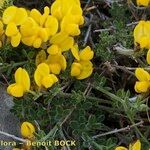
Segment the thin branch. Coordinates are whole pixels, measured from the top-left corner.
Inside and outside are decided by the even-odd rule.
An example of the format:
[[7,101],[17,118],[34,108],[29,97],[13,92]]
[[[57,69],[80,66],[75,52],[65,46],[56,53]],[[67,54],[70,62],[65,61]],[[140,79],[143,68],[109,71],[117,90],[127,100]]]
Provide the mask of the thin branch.
[[115,129],[111,131],[97,135],[93,136],[92,138],[94,139],[108,135],[109,135],[121,132],[129,130],[134,127],[137,126],[139,126],[143,124],[145,122],[141,121],[137,123],[130,126],[129,125],[126,127],[119,129]]
[[[109,28],[103,29],[99,29],[93,31],[95,32],[103,32],[115,30],[115,27],[114,26],[110,26]],[[138,21],[134,22],[133,22],[126,24],[126,27],[134,26],[134,25],[138,24]]]
[[[86,45],[91,32],[92,26],[92,25],[91,23],[88,27],[87,31],[85,35],[83,46],[85,46]],[[91,15],[90,18],[90,23],[92,21],[93,17],[93,15]]]
[[1,131],[0,130],[0,134],[4,135],[18,141],[25,143],[27,143],[27,140],[26,140],[22,138],[20,138],[14,135]]

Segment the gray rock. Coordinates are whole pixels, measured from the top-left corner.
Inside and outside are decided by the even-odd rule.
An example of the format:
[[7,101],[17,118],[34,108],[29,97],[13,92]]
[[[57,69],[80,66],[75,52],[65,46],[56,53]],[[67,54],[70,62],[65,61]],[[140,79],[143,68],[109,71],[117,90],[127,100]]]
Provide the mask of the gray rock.
[[[20,136],[20,129],[19,125],[20,125],[19,121],[10,111],[10,110],[13,106],[14,104],[11,96],[9,96],[6,92],[6,88],[0,86],[0,131],[2,131],[16,136]],[[15,141],[13,139],[6,136],[0,134],[0,150],[12,150],[12,147],[8,146],[4,146],[3,142],[11,142]]]

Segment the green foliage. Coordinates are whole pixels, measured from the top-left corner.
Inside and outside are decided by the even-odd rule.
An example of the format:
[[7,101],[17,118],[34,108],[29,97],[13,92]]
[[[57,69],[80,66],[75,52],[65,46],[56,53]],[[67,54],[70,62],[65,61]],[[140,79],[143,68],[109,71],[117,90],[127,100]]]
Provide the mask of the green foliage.
[[[26,121],[31,122],[37,126],[36,135],[36,140],[62,140],[66,139],[70,140],[74,139],[77,143],[76,147],[70,147],[70,149],[81,150],[87,149],[100,150],[113,150],[118,143],[127,146],[135,139],[140,138],[143,146],[143,150],[147,150],[149,147],[148,138],[149,132],[149,127],[145,124],[141,129],[139,126],[119,133],[106,135],[107,133],[117,128],[119,129],[127,126],[133,125],[138,122],[148,118],[143,118],[142,114],[146,114],[149,110],[149,107],[146,103],[147,99],[147,95],[136,95],[134,91],[126,90],[122,79],[125,75],[128,82],[134,87],[135,79],[133,76],[134,83],[129,80],[132,75],[120,70],[114,69],[114,72],[110,72],[104,65],[104,62],[108,61],[118,65],[121,61],[118,61],[118,56],[113,50],[114,45],[119,44],[126,48],[133,48],[133,36],[132,28],[126,24],[132,22],[133,18],[129,9],[125,2],[111,4],[109,11],[107,10],[109,18],[101,22],[100,28],[105,29],[99,35],[98,39],[96,39],[95,58],[93,62],[94,64],[94,72],[92,76],[85,80],[77,80],[71,77],[69,68],[70,68],[73,57],[68,57],[68,69],[60,75],[60,81],[56,85],[49,89],[39,89],[33,84],[30,92],[25,94],[23,98],[14,99],[14,105],[12,112],[19,118],[21,122]],[[12,48],[9,44],[4,46],[0,50],[0,75],[3,74],[12,83],[14,79],[14,72],[19,66],[26,68],[28,71],[32,81],[35,68],[35,57],[39,50],[21,45],[17,48]],[[123,58],[126,60],[122,62],[124,66],[129,64],[134,67],[136,63],[130,64],[129,58]],[[100,1],[100,5],[96,0],[101,9],[106,1]],[[34,148],[34,149],[38,150],[47,149],[44,147]],[[61,149],[61,147],[51,147],[52,150]],[[40,3],[43,7],[46,1]],[[85,6],[87,1],[84,1],[82,5]],[[101,135],[97,138],[93,138],[98,135]],[[96,69],[100,67],[100,71]],[[8,6],[9,2],[8,3],[4,8]],[[95,16],[96,12],[93,13]]]

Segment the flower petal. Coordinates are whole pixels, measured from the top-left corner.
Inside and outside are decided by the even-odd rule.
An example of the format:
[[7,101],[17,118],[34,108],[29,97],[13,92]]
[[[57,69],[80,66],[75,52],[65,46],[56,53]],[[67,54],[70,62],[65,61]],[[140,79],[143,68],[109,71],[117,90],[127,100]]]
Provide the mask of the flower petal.
[[33,47],[36,48],[40,48],[40,47],[42,43],[42,39],[40,38],[35,38],[34,42],[33,43]]
[[81,74],[79,76],[75,77],[80,80],[87,78],[92,74],[93,70],[93,64],[89,61],[80,61],[79,63],[81,64],[82,68]]
[[30,80],[28,72],[24,69],[22,69],[21,67],[17,69],[15,73],[15,79],[16,83],[20,84],[21,86],[22,84],[23,90],[24,91],[29,91],[30,87]]
[[40,12],[36,9],[32,9],[30,13],[30,17],[34,19],[39,25],[40,23],[39,17],[40,18],[42,16]]
[[58,79],[56,75],[52,74],[50,74],[50,77],[53,79],[54,83],[58,82]]
[[148,72],[141,68],[137,68],[135,71],[135,75],[139,81],[149,81],[150,80],[150,76]]
[[38,36],[39,34],[39,37],[43,40],[41,41],[46,42],[47,41],[49,36],[48,35],[46,28],[40,28],[39,31]]
[[51,55],[55,55],[60,53],[60,48],[58,47],[59,46],[54,44],[50,46],[47,50],[47,52]]
[[91,60],[93,58],[94,54],[94,53],[88,45],[86,48],[85,48],[81,51],[80,52],[79,56],[81,60]]
[[11,44],[13,47],[17,47],[20,43],[21,39],[21,34],[19,33],[16,35],[11,37]]
[[73,55],[75,58],[76,59],[79,61],[80,60],[79,53],[79,49],[77,44],[75,44],[71,49],[71,51]]
[[53,36],[52,35],[56,34],[56,33],[58,30],[58,22],[56,18],[52,16],[48,16],[46,22],[45,23],[45,27],[49,29],[49,36]]
[[141,150],[141,144],[140,140],[137,140],[132,146],[132,150]]
[[140,39],[139,44],[140,44],[140,48],[148,48],[150,39],[148,37],[144,36],[143,35]]
[[150,86],[149,82],[143,81],[137,81],[135,84],[134,88],[137,93],[143,93],[147,92]]
[[35,129],[35,127],[29,122],[23,122],[21,126],[21,135],[26,138],[30,139],[34,137]]
[[65,70],[67,66],[67,62],[65,56],[64,55],[60,55],[59,63],[60,65],[62,70],[64,71]]
[[82,67],[80,63],[76,63],[74,62],[71,67],[71,76],[79,76],[81,72]]
[[62,43],[59,43],[59,47],[60,47],[62,52],[67,51],[67,50],[71,49],[72,45],[73,47],[74,41],[73,37],[68,36],[67,38],[62,41]]
[[42,79],[42,82],[41,80],[42,85],[46,88],[48,88],[52,87],[53,83],[54,85],[54,82],[50,75],[46,76]]
[[58,45],[59,44],[63,42],[68,36],[65,32],[60,32],[58,33],[51,37],[53,38],[50,39],[50,43]]
[[140,6],[148,6],[149,4],[149,0],[137,0],[137,5]]
[[150,48],[147,53],[146,59],[148,64],[150,65]]
[[41,83],[44,76],[46,76],[50,73],[50,69],[48,65],[46,63],[42,63],[38,65],[36,70],[35,71],[34,75],[34,79],[37,85],[40,87],[42,83]]
[[122,146],[118,146],[120,147],[115,148],[115,150],[128,150],[128,149]]
[[7,89],[7,93],[15,97],[22,97],[24,93],[23,87],[19,84],[15,83],[10,85],[9,85]]
[[19,31],[17,28],[16,24],[12,22],[7,25],[5,34],[8,36],[12,36],[16,35]]
[[11,6],[7,8],[6,8],[3,14],[2,19],[4,23],[4,24],[8,24],[13,21],[13,20],[15,17],[17,11],[17,7],[15,6]]
[[49,64],[50,69],[53,74],[60,74],[61,68],[60,64],[56,63],[51,63],[53,64]]
[[13,20],[13,21],[16,25],[20,25],[23,24],[26,19],[27,19],[28,15],[26,9],[22,8],[17,8],[16,14]]
[[61,20],[63,16],[62,13],[61,9],[62,11],[62,7],[61,3],[63,2],[56,0],[58,1],[53,2],[53,4],[51,6],[51,12],[52,16],[56,17],[58,20]]
[[36,23],[34,19],[30,17],[28,17],[28,18],[20,27],[20,31],[23,37],[34,36],[36,36],[38,33],[40,28],[39,27]]
[[36,38],[36,36],[31,36],[27,37],[23,37],[21,38],[22,42],[23,43],[28,46],[32,46],[34,41]]

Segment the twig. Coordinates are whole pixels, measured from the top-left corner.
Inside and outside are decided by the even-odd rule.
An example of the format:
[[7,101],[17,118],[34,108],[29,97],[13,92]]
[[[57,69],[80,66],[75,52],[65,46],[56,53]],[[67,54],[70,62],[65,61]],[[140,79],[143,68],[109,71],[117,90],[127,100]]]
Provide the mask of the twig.
[[145,122],[141,121],[137,123],[130,126],[129,125],[126,127],[119,129],[115,129],[111,131],[97,135],[93,136],[92,138],[94,139],[108,135],[114,134],[119,132],[123,132],[124,131],[129,130],[134,127],[137,126],[139,126],[143,124]]
[[112,65],[112,67],[116,67],[114,68],[119,69],[121,70],[134,76],[136,75],[131,71],[130,70],[129,68],[131,67],[120,66],[116,65]]
[[0,134],[4,135],[8,137],[10,137],[15,140],[25,143],[28,141],[22,138],[20,138],[14,135],[1,131],[0,130]]
[[[89,36],[91,32],[92,26],[92,25],[91,23],[88,27],[88,29],[85,36],[83,45],[84,47],[87,43]],[[91,15],[90,19],[90,23],[92,21],[93,17],[93,15]]]
[[86,96],[88,92],[91,87],[91,83],[88,83],[88,85],[83,94],[85,96]]
[[92,0],[88,0],[86,3],[85,8],[84,6],[83,11],[85,11],[90,3],[91,1]]
[[[113,30],[117,29],[113,26],[109,26],[111,27],[104,29],[99,29],[93,31],[95,32],[104,32]],[[126,27],[128,27],[138,24],[138,21],[134,22],[131,23],[127,24],[126,23]]]

